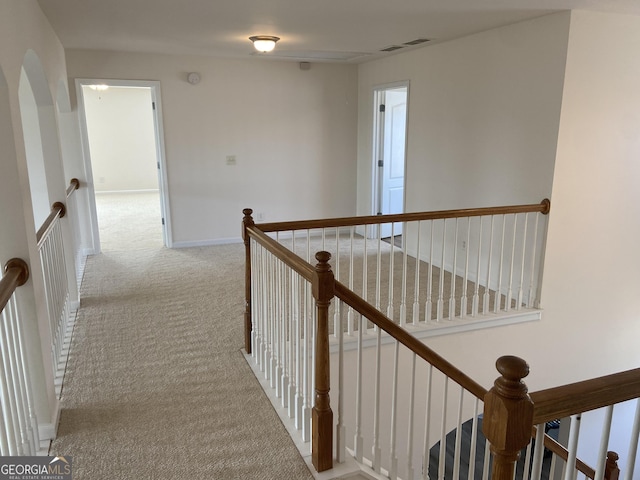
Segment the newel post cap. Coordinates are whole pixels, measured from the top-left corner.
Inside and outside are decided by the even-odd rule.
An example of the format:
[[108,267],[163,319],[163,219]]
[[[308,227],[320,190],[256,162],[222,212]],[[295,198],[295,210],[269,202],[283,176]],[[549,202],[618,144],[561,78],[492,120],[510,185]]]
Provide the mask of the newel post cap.
[[531,438],[534,405],[529,396],[527,386],[522,380],[529,372],[529,365],[519,357],[511,356],[503,356],[496,361],[496,368],[502,374],[494,381],[494,386],[485,396],[484,405],[483,432],[491,444],[492,452],[517,452],[526,446]]

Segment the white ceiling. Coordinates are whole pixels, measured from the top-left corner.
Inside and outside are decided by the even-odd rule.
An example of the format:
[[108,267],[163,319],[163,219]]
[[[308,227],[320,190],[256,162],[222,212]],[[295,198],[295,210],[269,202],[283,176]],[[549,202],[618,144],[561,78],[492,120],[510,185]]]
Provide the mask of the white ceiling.
[[266,55],[297,60],[359,62],[390,54],[379,51],[384,48],[427,37],[434,43],[530,18],[568,9],[586,9],[640,15],[640,0],[39,0],[41,7],[66,48],[205,55],[247,58],[255,53],[248,39],[250,35],[273,35],[281,37],[275,51]]

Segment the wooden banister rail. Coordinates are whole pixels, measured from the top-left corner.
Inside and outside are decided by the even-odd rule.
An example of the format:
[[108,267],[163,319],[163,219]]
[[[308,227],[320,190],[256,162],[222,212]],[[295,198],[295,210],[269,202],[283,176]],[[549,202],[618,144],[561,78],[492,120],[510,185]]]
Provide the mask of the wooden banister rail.
[[566,417],[574,414],[588,411],[640,397],[640,368],[584,381],[534,392],[530,394],[535,406],[534,411],[534,424],[540,424],[558,418]]
[[17,258],[12,258],[4,265],[4,273],[0,281],[0,312],[2,312],[13,294],[18,287],[23,285],[29,280],[29,268],[27,264],[24,260]]
[[305,229],[347,227],[347,226],[405,222],[427,220],[435,220],[439,219],[513,214],[537,212],[547,215],[550,210],[550,199],[544,199],[541,203],[537,204],[467,209],[447,210],[428,212],[396,214],[365,216],[342,217],[327,219],[264,223],[257,225],[262,232],[270,232]]
[[338,281],[335,281],[335,294],[357,312],[365,317],[410,350],[477,397],[483,399],[487,392],[484,387],[458,369],[423,343],[383,314],[373,306]]
[[59,218],[63,218],[66,214],[66,207],[64,203],[60,202],[55,202],[52,206],[51,212],[40,228],[38,230],[36,234],[37,242],[39,246],[41,242],[45,237],[54,224],[55,221]]
[[74,191],[79,189],[80,187],[80,181],[76,178],[72,178],[69,185],[66,190],[66,197],[69,198]]

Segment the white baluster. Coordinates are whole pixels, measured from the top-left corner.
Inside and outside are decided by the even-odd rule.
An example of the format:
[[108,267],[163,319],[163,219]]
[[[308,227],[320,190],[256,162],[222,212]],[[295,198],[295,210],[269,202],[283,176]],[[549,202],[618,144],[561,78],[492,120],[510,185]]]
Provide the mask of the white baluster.
[[[416,354],[411,352],[411,364],[409,401],[408,420],[407,449],[407,472],[406,479],[414,479],[413,451],[414,439],[414,428],[415,394],[415,388],[416,380],[415,376],[416,368]],[[407,230],[403,230],[404,233]]]
[[522,251],[521,258],[522,256],[521,267],[520,284],[519,286],[516,307],[516,310],[520,310],[522,306],[523,302],[524,279],[525,271],[526,254],[527,240],[527,234],[529,213],[527,212],[525,215],[523,237]]
[[534,454],[534,458],[532,468],[531,476],[532,480],[540,480],[542,472],[542,468],[544,459],[544,450],[545,424],[543,423],[536,426],[536,438]]
[[[349,289],[354,292],[354,233],[356,227],[352,226],[349,233],[350,237],[350,244],[349,267]],[[347,335],[352,336],[354,332],[355,321],[353,308],[349,306],[347,321]]]
[[343,302],[336,299],[337,304],[335,309],[339,312],[340,323],[337,327],[338,335],[338,397],[337,424],[336,447],[336,459],[338,463],[344,462],[346,455],[346,427],[344,421],[344,402],[345,398],[344,383],[344,329],[342,325],[342,318],[340,313],[345,310]]
[[464,388],[460,387],[460,392],[458,408],[456,433],[454,455],[453,478],[459,478],[460,476],[461,450],[462,434],[462,416],[463,410],[464,392],[465,392]]
[[432,316],[432,303],[433,271],[433,256],[434,234],[434,222],[433,219],[430,223],[430,247],[428,264],[427,287],[427,293],[425,309],[425,324],[431,322]]
[[363,364],[363,331],[366,318],[360,316],[357,339],[356,393],[356,403],[355,407],[356,411],[355,420],[354,449],[354,456],[359,463],[362,463],[363,459],[363,447],[362,424],[362,413],[363,408],[362,403]]
[[[525,455],[524,464],[522,476],[522,480],[529,480],[529,474],[530,472],[528,467],[531,463],[532,444],[531,440],[526,448]],[[514,469],[514,476],[516,472],[514,467]]]
[[391,424],[390,429],[391,429],[390,444],[390,459],[389,478],[393,480],[397,479],[397,465],[398,461],[396,449],[397,429],[397,406],[398,388],[399,348],[400,344],[396,339],[395,343],[394,354],[394,366],[392,382]]
[[478,247],[477,252],[477,264],[475,286],[472,304],[472,317],[476,317],[479,312],[479,302],[480,298],[479,293],[481,274],[482,245],[483,223],[483,217],[479,217]]
[[[377,236],[376,266],[375,283],[376,281],[375,290],[375,306],[377,310],[381,311],[381,283],[382,269],[381,265],[382,261],[381,253],[382,245],[382,241],[381,236],[382,232],[382,228],[381,224],[376,226]],[[374,330],[378,328],[374,325]],[[367,282],[366,276],[364,281]],[[366,254],[366,248],[365,250],[365,256]]]
[[469,264],[470,238],[471,229],[472,225],[471,222],[471,218],[467,218],[467,235],[465,253],[465,259],[464,276],[462,286],[461,304],[460,311],[460,318],[464,318],[467,316],[468,294],[468,286]]
[[304,442],[309,442],[311,437],[311,389],[312,385],[310,371],[310,361],[311,335],[311,319],[310,310],[312,303],[310,299],[308,282],[303,281],[304,309],[303,329],[304,333],[303,350],[303,383],[302,387],[303,395],[302,422],[302,437]]
[[372,468],[376,473],[380,473],[381,463],[380,430],[380,393],[381,371],[381,334],[382,330],[378,328],[377,332],[376,355],[374,394],[374,407],[373,430],[373,444],[372,448],[373,464]]
[[403,248],[403,261],[402,272],[401,281],[402,279],[401,288],[400,318],[400,326],[405,327],[407,322],[407,297],[408,257],[406,239],[406,232],[408,231],[406,221],[402,228],[403,235],[405,236]]
[[514,213],[513,218],[513,232],[512,239],[511,252],[509,264],[509,277],[507,295],[505,309],[507,312],[511,310],[511,305],[513,297],[513,279],[515,259],[515,249],[517,234],[517,221],[518,217]]
[[455,218],[455,223],[454,244],[453,265],[451,277],[450,293],[449,308],[449,319],[452,320],[456,317],[456,301],[455,297],[456,291],[456,275],[457,271],[458,249],[459,222],[459,218]]
[[571,418],[569,436],[567,466],[564,476],[564,480],[574,480],[576,460],[577,449],[580,426],[580,415],[572,415]]
[[475,476],[475,468],[477,453],[477,445],[479,416],[480,412],[480,400],[477,398],[475,398],[474,416],[473,417],[472,424],[471,439],[469,455],[469,467],[468,476],[467,480],[474,480]]
[[[483,315],[487,315],[489,309],[491,278],[493,258],[494,229],[494,221],[495,215],[491,215],[491,225],[489,245],[489,255],[487,272],[486,283],[485,291],[483,299]],[[495,301],[498,301],[499,292],[496,292]]]
[[[419,317],[419,311],[420,309],[419,304],[420,282],[421,251],[421,232],[422,222],[418,221],[417,225],[416,248],[415,276],[414,283],[414,291],[413,312],[412,310],[413,318],[413,325],[418,326],[420,320]],[[405,251],[407,246],[407,242],[405,240]]]
[[502,228],[500,244],[499,266],[498,279],[498,284],[496,293],[496,297],[494,303],[494,313],[496,313],[501,309],[502,293],[503,266],[504,260],[504,245],[505,237],[506,219],[506,215],[502,215]]
[[[336,241],[335,246],[336,253],[335,253],[333,270],[336,280],[340,280],[340,253],[339,228],[336,228],[335,237]],[[334,338],[338,338],[338,329],[344,328],[342,326],[340,311],[342,304],[340,303],[335,303],[334,314],[334,327],[333,332]]]
[[448,400],[448,387],[449,377],[444,377],[443,397],[442,408],[441,412],[442,416],[441,429],[438,471],[438,479],[443,480],[445,477],[446,453],[446,424]]
[[390,246],[389,267],[389,290],[388,294],[387,315],[390,319],[394,320],[394,293],[393,289],[394,285],[394,231],[395,224],[391,222],[391,242]]
[[430,440],[431,411],[432,393],[432,380],[433,366],[429,363],[428,369],[426,385],[425,419],[425,426],[423,446],[422,471],[423,480],[429,480]]
[[624,476],[624,480],[632,480],[634,472],[640,434],[640,399],[636,399],[636,410],[631,433],[627,463],[624,469],[625,473]]
[[441,263],[439,273],[439,287],[437,303],[437,315],[436,319],[439,323],[443,316],[443,307],[444,277],[446,261],[446,219],[444,219],[443,222],[442,246],[441,257]]
[[484,480],[488,480],[489,476],[490,464],[490,445],[488,440],[486,440],[485,443],[485,453],[483,461],[483,472],[482,479]]
[[611,426],[613,417],[614,405],[605,406],[605,417],[603,423],[603,427],[596,468],[596,474],[594,480],[602,480],[604,477],[606,458],[611,430]]

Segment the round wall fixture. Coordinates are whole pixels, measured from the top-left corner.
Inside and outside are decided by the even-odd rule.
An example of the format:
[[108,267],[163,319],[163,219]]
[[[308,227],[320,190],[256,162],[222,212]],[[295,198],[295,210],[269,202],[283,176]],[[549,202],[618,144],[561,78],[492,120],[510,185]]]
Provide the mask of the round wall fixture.
[[190,84],[195,85],[199,83],[200,81],[200,74],[196,72],[191,72],[187,74],[187,79]]

